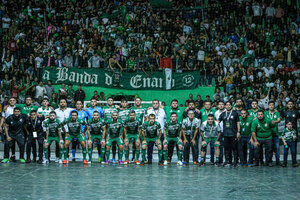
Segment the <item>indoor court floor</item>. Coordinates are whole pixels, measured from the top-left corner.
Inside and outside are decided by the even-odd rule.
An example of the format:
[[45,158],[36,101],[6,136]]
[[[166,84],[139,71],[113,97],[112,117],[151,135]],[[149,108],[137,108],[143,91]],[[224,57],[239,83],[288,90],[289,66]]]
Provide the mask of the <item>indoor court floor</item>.
[[217,167],[209,165],[201,166],[177,166],[175,162],[167,166],[158,166],[156,162],[151,165],[137,166],[133,164],[126,165],[102,165],[95,163],[85,166],[80,161],[63,166],[53,162],[48,165],[42,165],[33,163],[29,164],[10,163],[6,164],[0,164],[0,182],[1,194],[0,199],[73,199],[157,199],[240,199],[300,199],[300,167],[294,168],[290,166],[286,168],[278,167]]

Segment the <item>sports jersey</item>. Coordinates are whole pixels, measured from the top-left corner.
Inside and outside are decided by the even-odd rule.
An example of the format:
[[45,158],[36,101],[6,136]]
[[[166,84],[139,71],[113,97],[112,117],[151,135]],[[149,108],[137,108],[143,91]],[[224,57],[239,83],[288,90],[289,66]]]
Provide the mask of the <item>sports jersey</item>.
[[104,112],[104,120],[107,121],[111,120],[112,119],[112,115],[114,112],[118,112],[118,109],[114,106],[111,107],[111,108],[107,106],[104,106],[103,110]]
[[251,132],[255,132],[256,134],[257,140],[272,139],[272,128],[276,126],[274,125],[273,125],[270,119],[266,118],[263,119],[265,120],[259,120],[257,117],[257,119],[253,121],[251,128]]
[[201,109],[200,111],[201,115],[201,119],[202,121],[206,121],[208,117],[209,114],[211,114],[215,115],[216,110],[212,108],[208,111],[205,109]]
[[125,121],[124,126],[126,128],[127,132],[127,134],[133,134],[137,135],[139,132],[140,127],[141,129],[141,119],[137,118],[136,119],[132,121],[128,119],[128,120]]
[[18,104],[15,106],[21,109],[21,113],[26,115],[29,116],[31,111],[34,110],[36,110],[37,112],[38,108],[37,106],[33,106],[33,105],[28,106],[25,104]]
[[281,137],[284,138],[286,142],[293,141],[293,136],[297,136],[297,134],[295,130],[295,129],[292,128],[292,130],[288,130],[286,127],[283,132]]
[[61,124],[59,120],[57,119],[53,120],[47,119],[44,121],[43,122],[43,126],[47,131],[48,129],[48,136],[51,137],[57,137],[59,136],[58,131],[61,131]]
[[169,137],[178,137],[180,136],[180,132],[182,125],[181,123],[177,121],[174,123],[173,123],[170,121],[165,124],[166,136]]
[[118,119],[119,120],[115,122],[112,120],[108,121],[107,124],[107,134],[109,138],[116,138],[121,136],[123,128],[123,124],[124,124],[122,120]]
[[78,119],[74,121],[73,122],[71,118],[69,118],[67,119],[63,122],[63,125],[66,125],[68,128],[68,134],[73,136],[77,136],[77,135],[81,134],[81,126],[87,125],[86,124],[86,122],[81,119]]
[[44,117],[48,117],[51,111],[52,110],[48,107],[46,110],[44,107],[40,107],[39,109],[38,107],[37,113],[43,115]]
[[145,121],[147,122],[144,122],[142,126],[142,130],[144,131],[145,135],[145,137],[150,138],[154,138],[158,137],[159,129],[160,131],[161,127],[160,123],[156,122],[156,121],[151,125],[149,121]]
[[[271,115],[270,111],[268,111],[264,113],[264,116],[271,120],[271,121],[275,121],[279,119],[277,118],[280,118],[280,113],[278,112],[273,112]],[[272,129],[274,135],[277,136],[279,135],[278,130],[278,124],[275,124],[275,127],[273,128]]]
[[249,114],[253,119],[257,118],[257,116],[258,108],[255,112],[253,109],[249,109],[251,110],[248,110]]
[[239,119],[240,117],[240,132],[241,136],[250,136],[251,134],[251,127],[253,120],[253,118],[252,117],[248,117],[245,119],[243,119],[240,115]]
[[126,108],[125,110],[121,109],[119,111],[119,117],[124,123],[126,121],[129,116],[130,109]]
[[176,109],[174,109],[170,106],[164,106],[164,109],[167,116],[167,119],[166,119],[168,123],[170,121],[171,113],[175,112],[176,114],[177,112],[177,120],[178,122],[182,122],[183,118],[184,109],[183,107],[179,107]]
[[95,120],[92,118],[88,120],[88,125],[90,129],[89,129],[91,134],[94,135],[102,135],[102,128],[105,127],[105,123],[103,119],[99,118],[98,120]]
[[136,117],[142,120],[143,121],[146,111],[145,108],[141,107],[137,108],[136,107],[132,107],[131,110],[134,110],[136,114]]
[[209,125],[208,121],[204,121],[201,126],[200,131],[202,131],[204,135],[205,138],[214,138],[218,137],[218,135],[221,131],[221,130],[220,126],[218,122],[214,121],[212,125]]
[[5,122],[8,126],[9,131],[9,135],[10,137],[19,135],[20,134],[24,134],[23,127],[23,126],[26,122],[28,117],[26,115],[22,114],[17,117],[16,117],[13,115],[11,115],[5,119]]
[[192,121],[191,122],[189,118],[186,118],[183,120],[182,127],[185,131],[185,135],[189,135],[193,136],[196,129],[197,127],[199,130],[200,126],[201,120],[200,120],[196,118],[192,119],[194,120]]
[[99,115],[100,117],[104,115],[104,112],[102,108],[100,107],[96,107],[94,108],[90,107],[86,109],[87,115],[88,113],[88,117],[90,120],[93,116],[94,111],[98,111],[99,113]]

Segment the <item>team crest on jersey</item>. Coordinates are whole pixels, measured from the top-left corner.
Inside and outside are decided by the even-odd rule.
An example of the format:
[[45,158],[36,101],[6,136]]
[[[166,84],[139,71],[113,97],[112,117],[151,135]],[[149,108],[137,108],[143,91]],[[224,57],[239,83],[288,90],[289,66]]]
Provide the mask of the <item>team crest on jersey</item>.
[[246,126],[249,126],[249,123],[246,123]]
[[265,127],[267,127],[267,124],[265,124]]
[[23,119],[22,118],[18,121],[23,122]]
[[231,116],[231,119],[233,119],[233,116]]
[[275,118],[277,118],[276,114],[274,117]]
[[295,114],[291,115],[294,117],[295,117]]

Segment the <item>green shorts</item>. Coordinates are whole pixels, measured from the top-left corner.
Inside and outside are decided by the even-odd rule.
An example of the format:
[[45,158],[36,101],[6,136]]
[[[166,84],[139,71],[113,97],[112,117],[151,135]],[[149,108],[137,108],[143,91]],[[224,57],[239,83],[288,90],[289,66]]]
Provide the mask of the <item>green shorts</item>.
[[217,148],[218,147],[221,146],[214,143],[217,141],[217,138],[215,137],[211,137],[213,138],[205,138],[206,145],[207,145],[211,142],[213,142]]
[[164,145],[168,145],[169,142],[173,141],[178,145],[182,145],[182,142],[179,142],[179,137],[166,137],[167,142],[165,143],[164,144]]
[[71,135],[68,135],[66,139],[66,140],[71,141],[74,139],[76,139],[80,142],[81,142],[85,141],[85,137],[80,134],[79,134],[75,136]]
[[138,135],[134,134],[127,134],[127,138],[129,142],[129,143],[133,143],[137,141],[138,137]]
[[[145,138],[146,142],[146,144],[147,146],[149,142],[154,142],[155,143],[158,139],[158,137],[152,138],[145,137],[147,138]],[[161,145],[160,139],[158,145]]]
[[123,145],[124,144],[123,139],[122,139],[118,137],[116,138],[111,138],[107,140],[106,145],[107,146],[112,146],[112,143],[115,142],[116,142],[118,146],[121,145]]
[[52,137],[48,136],[48,139],[46,143],[47,144],[51,145],[51,144],[54,140],[56,143],[63,144],[61,143],[60,142],[59,137]]
[[90,137],[92,142],[95,140],[99,140],[101,143],[102,139],[102,135],[95,135],[91,134]]

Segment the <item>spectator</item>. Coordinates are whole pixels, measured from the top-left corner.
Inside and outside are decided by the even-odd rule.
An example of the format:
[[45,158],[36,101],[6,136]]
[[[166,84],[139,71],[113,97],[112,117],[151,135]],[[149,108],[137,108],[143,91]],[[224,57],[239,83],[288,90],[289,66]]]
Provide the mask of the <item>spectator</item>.
[[74,98],[75,103],[77,100],[81,100],[80,101],[84,102],[85,97],[85,93],[82,89],[81,85],[78,85],[78,89],[75,93]]

